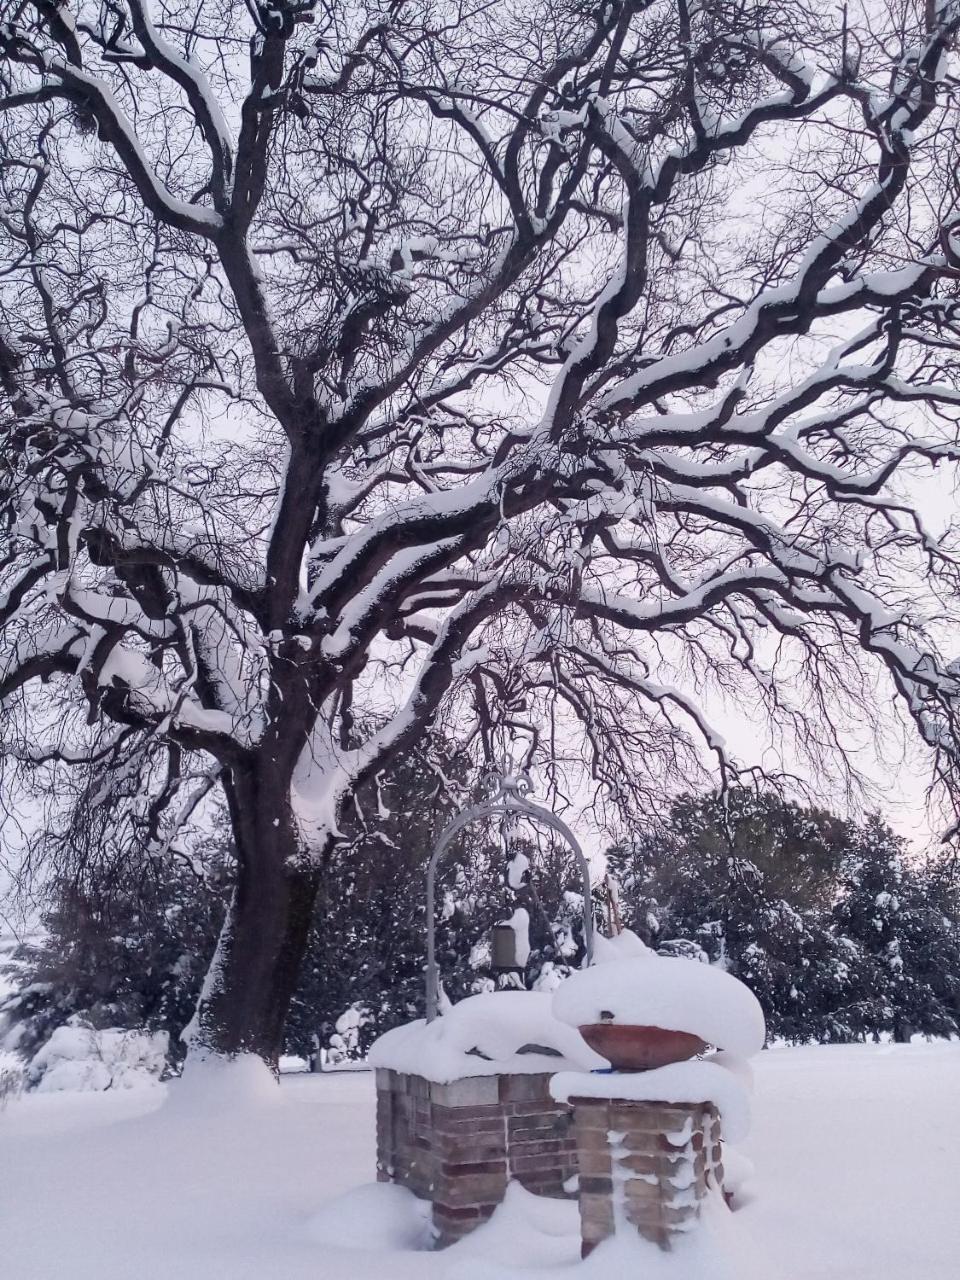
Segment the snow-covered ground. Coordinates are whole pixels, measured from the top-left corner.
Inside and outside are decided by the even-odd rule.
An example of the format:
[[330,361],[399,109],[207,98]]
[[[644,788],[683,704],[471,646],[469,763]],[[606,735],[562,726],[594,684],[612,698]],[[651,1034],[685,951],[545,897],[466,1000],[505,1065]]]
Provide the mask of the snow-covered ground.
[[716,1224],[730,1266],[714,1272],[691,1252],[663,1259],[654,1252],[642,1262],[612,1248],[579,1265],[574,1206],[513,1195],[491,1227],[441,1255],[418,1251],[424,1225],[407,1196],[395,1188],[366,1186],[373,1176],[373,1081],[366,1073],[287,1077],[274,1100],[253,1087],[238,1106],[210,1105],[188,1090],[164,1103],[164,1087],[102,1093],[32,1095],[0,1112],[0,1275],[11,1280],[370,1280],[619,1280],[761,1275],[767,1280],[953,1280],[960,1264],[960,1044],[776,1049],[757,1058],[754,1129],[745,1149],[757,1165],[753,1196],[741,1211]]

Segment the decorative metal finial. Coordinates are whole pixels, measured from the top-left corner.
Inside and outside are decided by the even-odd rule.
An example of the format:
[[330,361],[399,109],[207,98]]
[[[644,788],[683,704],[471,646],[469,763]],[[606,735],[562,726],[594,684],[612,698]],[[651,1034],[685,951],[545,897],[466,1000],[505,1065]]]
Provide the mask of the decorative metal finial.
[[487,797],[486,803],[502,803],[509,806],[524,803],[534,790],[532,781],[528,773],[507,774],[497,769],[490,769],[484,775],[481,786]]

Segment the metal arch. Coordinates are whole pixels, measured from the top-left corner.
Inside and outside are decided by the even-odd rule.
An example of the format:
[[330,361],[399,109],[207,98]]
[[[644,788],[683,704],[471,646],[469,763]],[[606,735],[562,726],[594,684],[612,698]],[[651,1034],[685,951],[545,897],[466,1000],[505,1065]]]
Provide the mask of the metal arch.
[[550,811],[526,798],[533,786],[526,774],[515,777],[492,773],[487,780],[492,793],[489,799],[468,807],[451,820],[440,834],[429,862],[427,873],[427,908],[426,1019],[428,1023],[436,1018],[438,1009],[439,975],[436,960],[435,915],[435,891],[437,867],[457,834],[464,828],[474,822],[490,816],[513,814],[519,815],[550,828],[562,836],[573,852],[581,873],[583,896],[583,919],[585,954],[585,965],[589,965],[593,957],[593,923],[589,866],[578,840],[565,822]]

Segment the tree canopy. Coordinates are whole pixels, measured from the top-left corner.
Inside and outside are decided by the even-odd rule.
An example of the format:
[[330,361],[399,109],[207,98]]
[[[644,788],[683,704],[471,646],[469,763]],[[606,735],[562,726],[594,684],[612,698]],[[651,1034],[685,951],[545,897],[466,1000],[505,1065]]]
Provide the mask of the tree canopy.
[[635,817],[678,776],[736,778],[744,767],[712,724],[711,699],[732,698],[741,717],[767,724],[778,748],[854,772],[849,738],[895,703],[931,754],[936,777],[954,791],[960,681],[941,640],[956,622],[957,546],[953,530],[929,527],[911,486],[917,470],[958,462],[958,157],[952,53],[960,23],[957,0],[881,4],[678,0],[349,0],[7,0],[0,23],[0,386],[3,402],[0,693],[5,767],[71,773],[80,806],[158,848],[213,787],[225,793],[239,859],[237,885],[198,1029],[198,1046],[276,1056],[322,866],[361,785],[443,719],[480,753],[519,733],[529,762],[548,761],[558,796],[587,780],[606,802]]

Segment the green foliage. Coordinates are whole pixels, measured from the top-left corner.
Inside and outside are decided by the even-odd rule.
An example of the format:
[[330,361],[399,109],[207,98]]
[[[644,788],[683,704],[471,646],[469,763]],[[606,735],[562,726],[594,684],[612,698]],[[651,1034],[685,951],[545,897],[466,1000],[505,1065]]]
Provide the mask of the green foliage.
[[[859,825],[764,794],[733,791],[726,798],[682,796],[672,807],[661,830],[608,850],[608,868],[619,889],[619,918],[660,952],[689,955],[725,966],[753,988],[765,1009],[770,1035],[793,1041],[848,1041],[886,1033],[905,1040],[913,1032],[945,1036],[960,1032],[960,879],[952,860],[912,864],[903,843],[876,816]],[[44,933],[17,955],[15,989],[0,1008],[9,1027],[0,1042],[28,1057],[67,1019],[78,1014],[93,1026],[167,1030],[174,1058],[184,1051],[179,1035],[193,1011],[232,884],[232,862],[226,822],[222,816],[192,855],[118,863],[111,882],[93,894],[75,877],[52,882]],[[350,837],[324,868],[306,961],[287,1025],[287,1050],[309,1057],[318,1044],[348,1056],[360,1055],[381,1032],[424,1013],[425,867],[435,840],[469,783],[468,765],[446,744],[435,741],[362,792]],[[529,914],[531,953],[524,981],[547,990],[582,957],[582,903],[576,871],[566,851],[549,843],[535,850],[528,830],[506,834],[495,825],[469,829],[439,877],[437,947],[445,994],[453,1001],[495,985],[487,944],[491,927],[521,905]]]
[[[19,951],[15,992],[1,1005],[0,1045],[6,1040],[29,1058],[67,1018],[77,1015],[92,1026],[168,1031],[174,1066],[185,1050],[179,1034],[191,1018],[234,880],[227,816],[214,814],[213,831],[189,857],[117,861],[109,884],[98,876],[94,892],[72,876],[55,878],[48,887],[48,906],[40,939]],[[344,842],[323,869],[307,953],[286,1025],[286,1051],[309,1057],[319,1045],[349,1056],[360,1055],[381,1032],[424,1013],[425,869],[436,838],[468,788],[469,764],[449,744],[434,738],[362,790]],[[437,952],[445,994],[452,1001],[495,985],[487,944],[492,926],[521,905],[529,911],[531,947],[527,981],[549,983],[582,957],[581,905],[569,856],[550,846],[531,859],[536,871],[508,885],[508,859],[532,848],[521,832],[507,847],[497,824],[469,828],[444,864],[437,886]]]
[[793,1041],[848,1041],[887,1033],[904,1040],[914,1033],[948,1035],[960,1032],[960,887],[952,862],[941,860],[913,867],[903,842],[875,814],[861,825],[783,800],[775,794],[733,790],[725,796],[681,797],[672,807],[662,833],[610,850],[607,861],[621,885],[621,915],[647,943],[665,952],[692,954],[726,967],[752,987],[763,1005],[770,1035]]
[[184,1053],[179,1033],[190,1018],[218,934],[232,878],[232,865],[226,840],[210,840],[200,857],[175,856],[118,864],[109,886],[66,877],[49,884],[42,932],[15,952],[11,976],[16,979],[13,991],[0,1006],[0,1032],[7,1027],[1,1041],[29,1058],[58,1027],[77,1014],[94,1029],[113,1027],[168,1031],[174,1062]]

